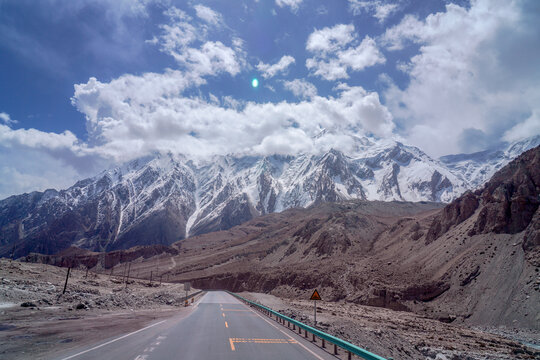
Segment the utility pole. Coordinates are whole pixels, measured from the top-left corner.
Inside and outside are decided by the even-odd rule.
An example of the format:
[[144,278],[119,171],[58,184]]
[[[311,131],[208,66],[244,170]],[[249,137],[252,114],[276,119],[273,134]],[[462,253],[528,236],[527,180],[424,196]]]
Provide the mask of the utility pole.
[[126,288],[127,288],[129,280],[130,273],[131,263],[129,263],[129,265],[127,275],[126,284]]
[[185,306],[188,306],[188,294],[191,289],[191,284],[190,282],[186,282],[185,284],[184,282],[184,288],[186,293],[185,300]]
[[10,264],[11,266],[11,262],[14,260],[15,248],[15,243],[14,241],[13,246],[10,259]]
[[68,282],[68,280],[70,273],[71,267],[68,267],[68,269],[66,277],[65,283],[62,294],[65,294]]
[[123,271],[121,277],[121,281],[124,282],[125,280],[126,273],[127,267],[127,263],[125,263],[123,269]]

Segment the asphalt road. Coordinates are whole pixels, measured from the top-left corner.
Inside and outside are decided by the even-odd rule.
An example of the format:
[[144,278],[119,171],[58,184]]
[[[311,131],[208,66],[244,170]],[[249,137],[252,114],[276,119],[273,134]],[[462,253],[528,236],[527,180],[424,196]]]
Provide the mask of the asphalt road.
[[142,329],[71,353],[60,358],[64,360],[73,359],[77,360],[90,359],[168,360],[177,359],[187,360],[194,359],[258,359],[265,360],[288,359],[292,360],[309,359],[337,359],[328,353],[307,341],[302,337],[253,310],[225,292],[207,292],[195,306],[193,312],[186,317],[175,317],[152,324]]

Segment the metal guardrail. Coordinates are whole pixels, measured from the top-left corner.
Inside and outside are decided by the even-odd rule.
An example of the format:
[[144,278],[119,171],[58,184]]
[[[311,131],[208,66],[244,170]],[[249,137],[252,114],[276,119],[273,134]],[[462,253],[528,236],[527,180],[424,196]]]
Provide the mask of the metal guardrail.
[[[246,299],[234,293],[227,291],[230,294],[244,302],[254,307],[270,316],[275,316],[276,320],[280,318],[283,323],[287,322],[293,325],[293,330],[297,327],[304,330],[307,338],[307,332],[308,332],[320,338],[324,347],[325,341],[334,344],[334,354],[337,354],[336,346],[348,351],[348,359],[351,359],[351,354],[354,354],[366,360],[388,360],[359,347],[346,341],[331,335],[281,314],[269,308],[262,305]],[[387,359],[392,360],[392,358]]]
[[200,290],[196,292],[188,295],[189,296],[184,296],[182,299],[182,301],[189,300],[189,299],[198,295],[202,293],[203,293],[204,290]]

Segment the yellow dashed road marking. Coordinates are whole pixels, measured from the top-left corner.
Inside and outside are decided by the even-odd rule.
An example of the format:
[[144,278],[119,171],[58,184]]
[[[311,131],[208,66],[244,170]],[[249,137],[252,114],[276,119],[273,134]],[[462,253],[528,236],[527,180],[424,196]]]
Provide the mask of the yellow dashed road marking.
[[225,323],[226,328],[228,328],[228,324],[226,320]]
[[247,343],[268,344],[295,344],[299,343],[296,340],[292,339],[260,339],[238,338],[229,338],[230,345],[232,351],[235,351],[235,348],[234,343]]

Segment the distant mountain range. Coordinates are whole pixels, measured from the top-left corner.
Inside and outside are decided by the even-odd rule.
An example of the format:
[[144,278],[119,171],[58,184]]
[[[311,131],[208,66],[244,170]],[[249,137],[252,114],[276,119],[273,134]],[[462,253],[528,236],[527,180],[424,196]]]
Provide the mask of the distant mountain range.
[[[265,293],[293,299],[308,299],[314,289],[318,289],[325,300],[384,307],[396,310],[409,311],[440,321],[482,326],[538,329],[540,317],[538,306],[540,300],[540,146],[525,152],[498,171],[479,189],[467,192],[448,204],[428,202],[394,202],[353,200],[334,203],[327,202],[304,208],[296,208],[261,216],[227,230],[204,234],[177,242],[171,246],[153,245],[102,253],[72,248],[55,255],[30,254],[22,260],[65,266],[89,268],[93,271],[110,274],[112,268],[121,269],[129,262],[131,270],[141,279],[149,279],[159,268],[160,274],[177,282],[189,281],[196,288]],[[419,353],[410,359],[423,358]],[[539,354],[528,354],[537,359]]]
[[515,143],[502,145],[496,149],[468,155],[454,155],[433,159],[419,149],[394,141],[357,138],[354,151],[348,155],[334,149],[321,154],[302,154],[295,156],[217,156],[202,161],[174,155],[157,155],[139,159],[103,172],[95,177],[80,181],[68,189],[60,191],[50,190],[13,196],[0,201],[0,256],[21,256],[31,252],[51,254],[73,245],[92,250],[102,251],[126,248],[137,245],[160,244],[167,245],[186,237],[230,228],[261,215],[296,207],[306,207],[316,203],[360,199],[365,200],[450,202],[469,189],[474,189],[486,182],[495,172],[521,153],[540,144],[540,135]]

